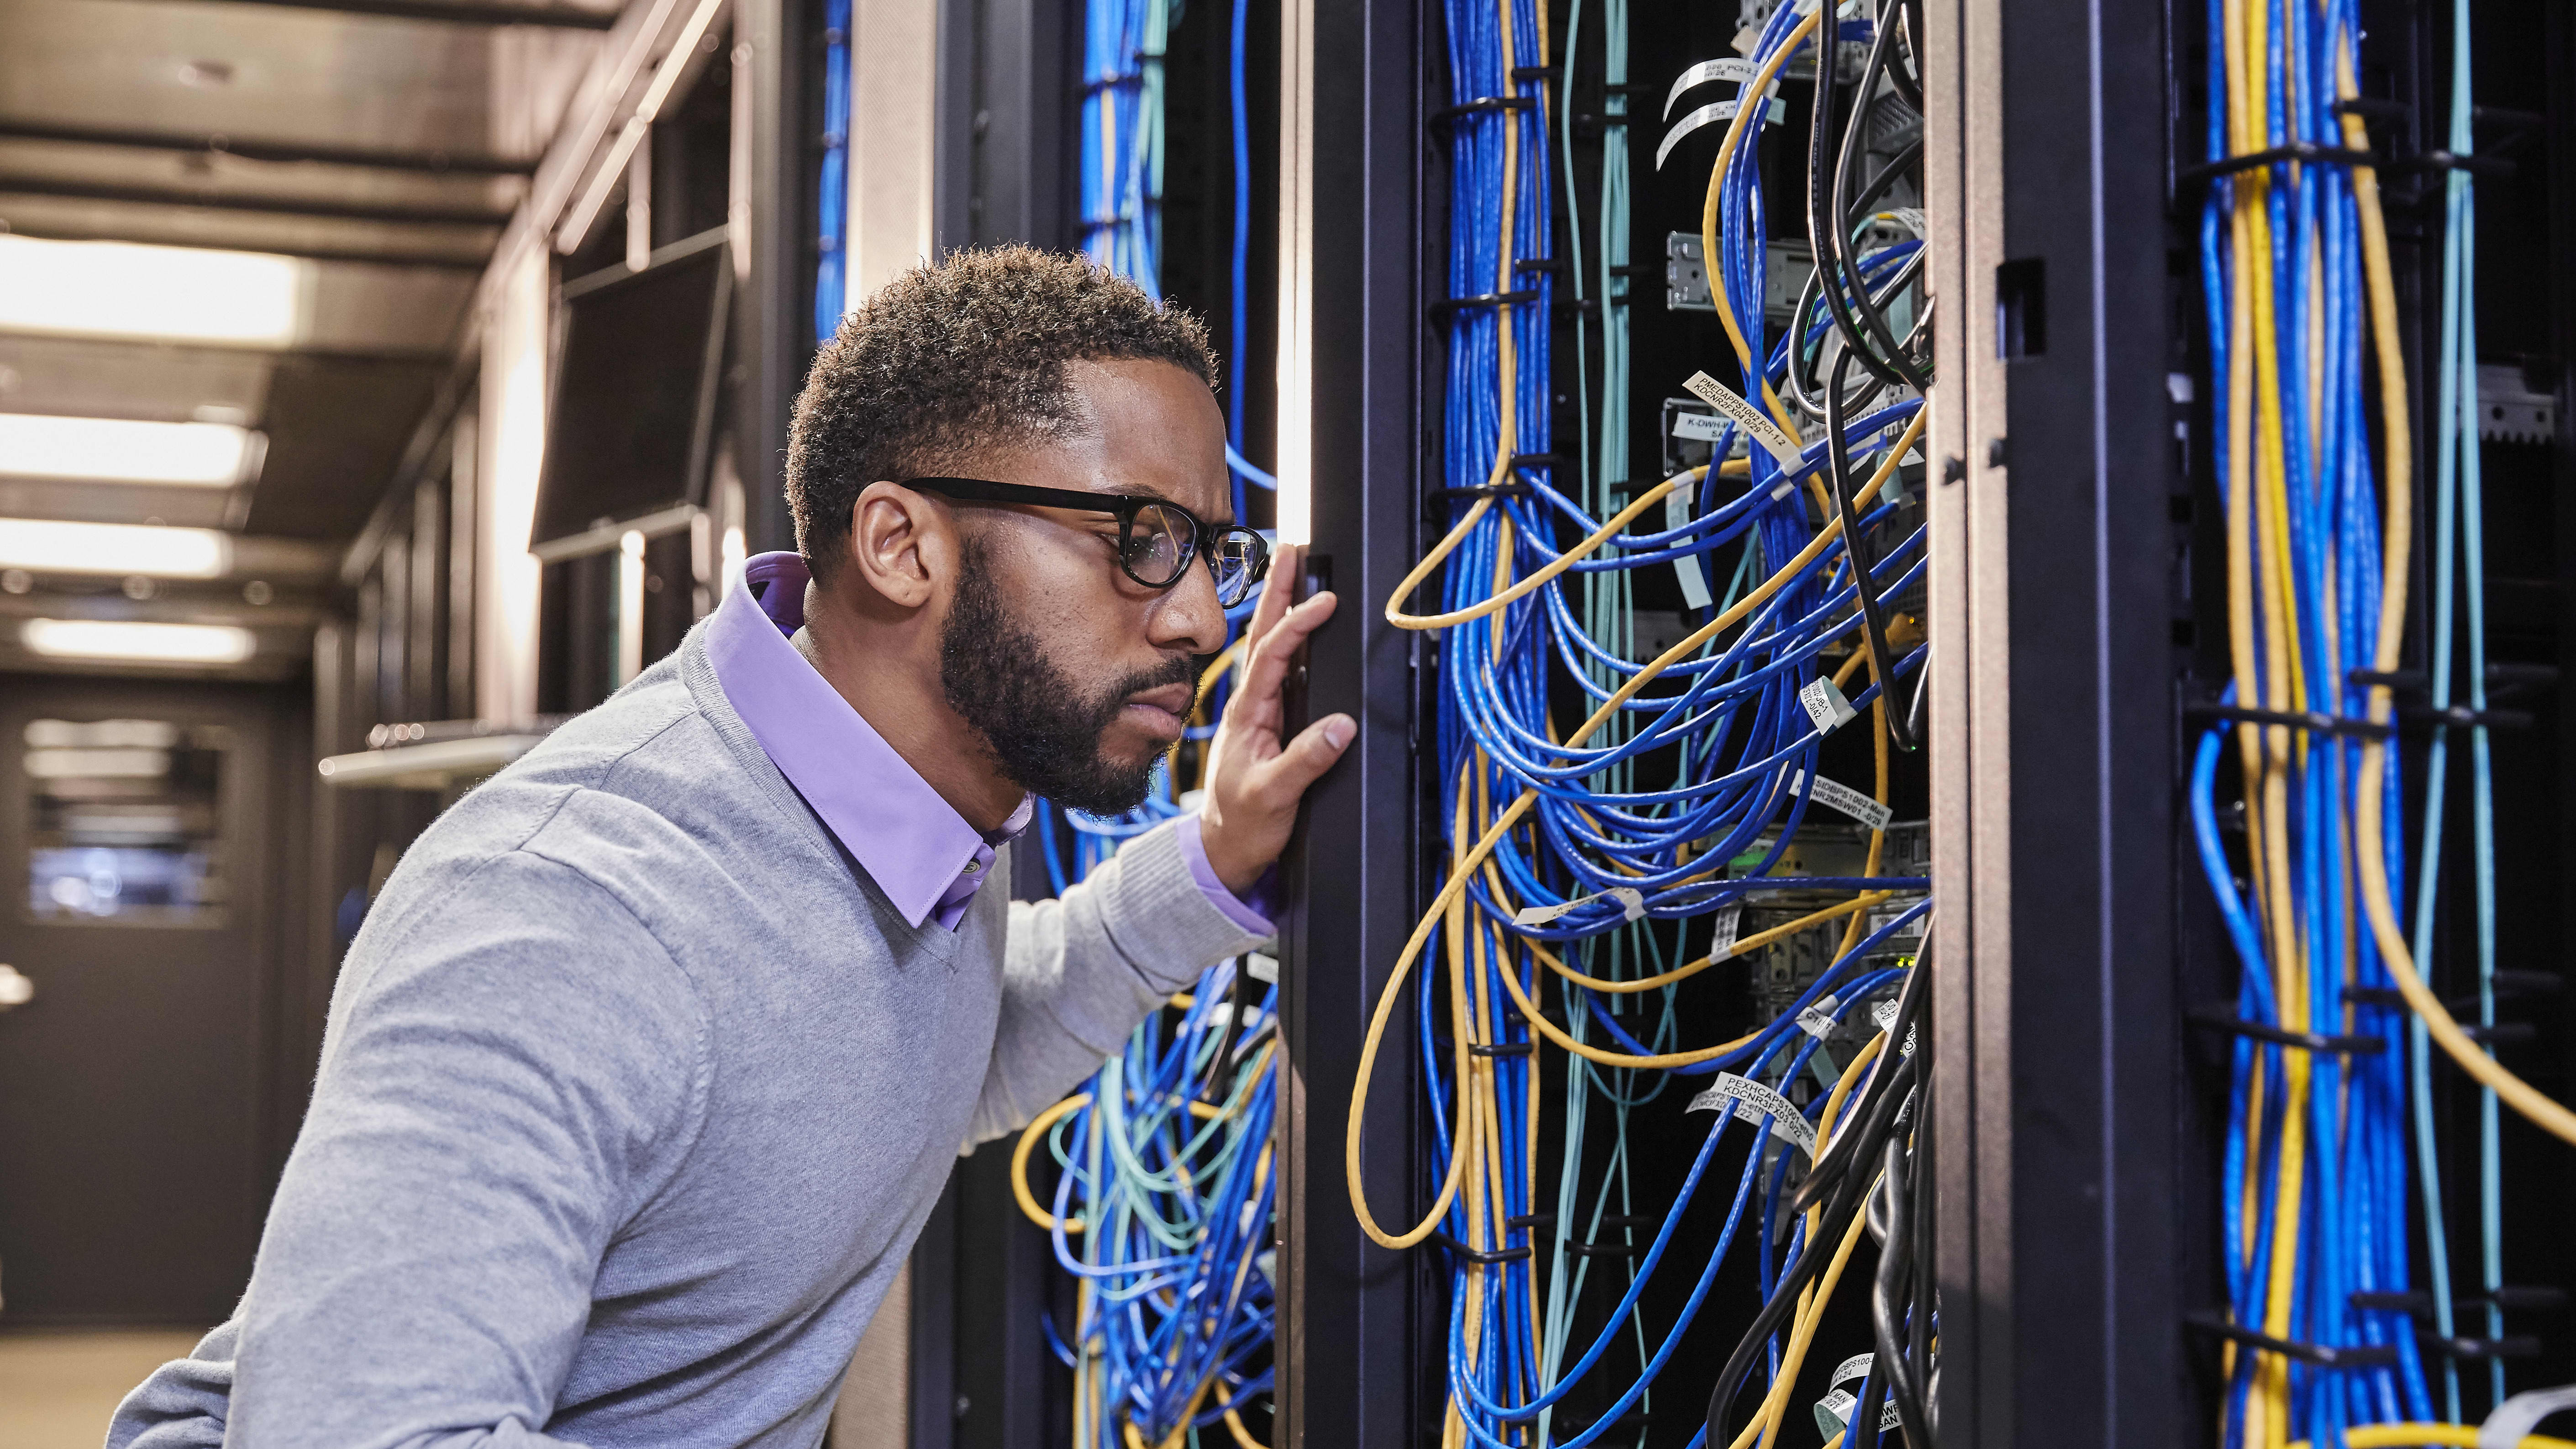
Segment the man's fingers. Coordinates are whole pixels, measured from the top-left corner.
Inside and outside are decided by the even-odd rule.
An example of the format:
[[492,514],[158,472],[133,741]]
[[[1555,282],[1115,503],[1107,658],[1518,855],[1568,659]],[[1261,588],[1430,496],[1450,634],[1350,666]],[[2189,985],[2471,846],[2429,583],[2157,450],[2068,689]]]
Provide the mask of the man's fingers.
[[1244,637],[1256,647],[1292,604],[1295,590],[1302,577],[1302,545],[1292,544],[1282,546],[1273,558],[1254,613],[1247,623]]
[[1337,596],[1328,591],[1314,595],[1288,611],[1256,645],[1239,697],[1256,706],[1275,698],[1294,650],[1312,633],[1331,618],[1337,606]]
[[1343,754],[1355,734],[1356,726],[1351,716],[1336,713],[1308,725],[1267,767],[1266,794],[1291,805]]

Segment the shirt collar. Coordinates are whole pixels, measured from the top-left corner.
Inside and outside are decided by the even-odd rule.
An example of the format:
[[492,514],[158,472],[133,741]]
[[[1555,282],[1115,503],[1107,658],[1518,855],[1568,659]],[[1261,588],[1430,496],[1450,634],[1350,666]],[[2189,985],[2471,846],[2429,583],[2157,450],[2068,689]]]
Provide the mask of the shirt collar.
[[935,916],[952,929],[990,873],[996,848],[1027,828],[1034,802],[1026,796],[998,832],[979,833],[939,795],[809,663],[788,637],[803,625],[808,568],[795,552],[772,552],[752,557],[708,624],[707,654],[721,689],[766,753],[912,928]]

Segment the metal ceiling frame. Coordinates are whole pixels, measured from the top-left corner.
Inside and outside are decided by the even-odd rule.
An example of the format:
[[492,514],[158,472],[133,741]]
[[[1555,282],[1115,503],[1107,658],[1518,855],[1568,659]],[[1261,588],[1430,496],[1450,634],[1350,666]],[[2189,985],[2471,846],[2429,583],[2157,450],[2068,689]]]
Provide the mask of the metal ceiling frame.
[[501,227],[509,222],[512,211],[394,204],[373,204],[86,183],[0,173],[0,192],[113,202],[160,205],[399,224],[412,223]]
[[251,4],[405,20],[488,26],[524,25],[604,31],[613,28],[619,18],[616,11],[592,11],[557,5],[513,5],[494,0],[200,0],[200,3]]
[[282,163],[314,162],[355,167],[446,174],[530,175],[537,171],[540,163],[485,154],[433,150],[416,152],[265,141],[219,133],[195,134],[72,125],[0,116],[0,138],[66,142],[189,153],[194,152],[229,155],[247,160]]

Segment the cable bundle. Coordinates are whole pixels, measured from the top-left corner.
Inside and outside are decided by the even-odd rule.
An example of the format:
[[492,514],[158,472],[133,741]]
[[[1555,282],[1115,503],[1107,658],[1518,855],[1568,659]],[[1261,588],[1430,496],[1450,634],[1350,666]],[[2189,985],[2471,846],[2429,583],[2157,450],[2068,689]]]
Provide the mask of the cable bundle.
[[[1059,1264],[1080,1282],[1078,1318],[1069,1343],[1048,1323],[1049,1339],[1076,1376],[1073,1442],[1083,1449],[1126,1449],[1198,1443],[1199,1432],[1220,1423],[1241,1447],[1259,1449],[1239,1410],[1271,1386],[1272,1295],[1267,1258],[1275,1196],[1269,1145],[1277,1098],[1275,986],[1254,984],[1241,960],[1219,963],[1173,1003],[1180,1019],[1149,1018],[1088,1085],[1032,1122],[1014,1154],[1014,1184],[1024,1212],[1050,1232]],[[1082,154],[1086,254],[1160,298],[1164,54],[1174,7],[1169,0],[1092,0],[1086,7]],[[1174,782],[1185,749],[1201,771],[1241,645],[1236,639],[1204,671],[1191,718],[1139,809],[1110,819],[1040,804],[1036,828],[1056,893],[1110,857],[1124,840],[1195,808]],[[1245,103],[1245,0],[1235,0],[1230,41],[1234,183],[1227,457],[1236,517],[1244,517],[1244,482],[1275,488],[1275,481],[1243,458],[1242,344],[1248,318],[1249,139]],[[1052,1212],[1027,1187],[1027,1163],[1042,1140],[1060,1168]],[[1230,632],[1257,608],[1258,595],[1228,613]]]
[[[1882,1351],[1863,1372],[1860,1411],[1875,1420],[1890,1397],[1915,1444],[1928,1445],[1931,1328],[1925,1196],[1908,1193],[1925,1052],[1911,1049],[1924,992],[1893,942],[1930,910],[1922,876],[1883,873],[1890,738],[1911,742],[1881,682],[1911,676],[1922,661],[1913,623],[1882,607],[1916,585],[1923,565],[1920,529],[1875,552],[1904,506],[1888,494],[1921,429],[1928,330],[1919,304],[1920,225],[1889,244],[1874,207],[1914,157],[1853,179],[1853,156],[1883,94],[1902,94],[1890,32],[1878,32],[1857,104],[1835,127],[1831,65],[1813,140],[1826,176],[1818,190],[1821,278],[1811,281],[1784,337],[1767,338],[1762,306],[1765,262],[1756,140],[1770,116],[1764,104],[1733,111],[1708,190],[1704,252],[1720,319],[1751,388],[1731,393],[1704,375],[1690,386],[1727,418],[1711,464],[1638,489],[1559,463],[1549,436],[1553,200],[1546,143],[1557,73],[1539,10],[1510,0],[1447,4],[1451,218],[1443,469],[1452,527],[1397,590],[1385,617],[1399,628],[1440,631],[1439,796],[1448,877],[1395,963],[1363,1048],[1346,1172],[1362,1226],[1389,1247],[1436,1241],[1452,1263],[1444,1444],[1594,1444],[1637,1424],[1738,1236],[1748,1238],[1766,1303],[1721,1376],[1699,1444],[1768,1444],[1863,1225],[1887,1240],[1877,1277]],[[1441,1184],[1429,1213],[1404,1232],[1388,1231],[1358,1194],[1359,1116],[1384,1030],[1408,993],[1415,1006]],[[1680,983],[1720,963],[1821,927],[1840,933],[1830,966],[1769,1024],[1730,1042],[1683,1048]],[[1626,459],[1624,170],[1604,163],[1599,290],[1584,299],[1581,227],[1568,260],[1579,316],[1603,306],[1603,413],[1599,471]],[[1646,1325],[1637,1310],[1732,1123],[1753,1124],[1717,1242],[1672,1323]],[[1720,1112],[1669,1204],[1642,1214],[1631,1201],[1635,1113],[1669,1099],[1666,1075],[1710,1077],[1692,1106]],[[1634,570],[1679,564],[1727,580],[1711,618],[1653,659],[1636,660]],[[1867,825],[1867,861],[1857,875],[1774,877],[1816,800]],[[1778,7],[1736,75],[1744,98],[1759,97],[1820,36],[1835,55],[1835,20]],[[1871,719],[1877,763],[1871,794],[1819,777],[1819,745],[1862,709]],[[1542,1042],[1573,1057],[1565,1076],[1562,1159],[1542,1176]],[[1834,902],[1757,933],[1706,924],[1792,887]],[[1593,1258],[1620,1262],[1603,1328],[1574,1341]],[[1739,1436],[1726,1430],[1734,1394],[1759,1362],[1770,1375],[1759,1411]],[[1625,86],[1625,8],[1608,0],[1612,85]],[[1579,1384],[1609,1400],[1588,1425],[1557,1418]],[[1844,1028],[1873,999],[1898,996],[1874,1036]],[[1593,1113],[1607,1107],[1607,1165],[1596,1168]],[[1406,612],[1436,570],[1440,611]],[[1804,1108],[1788,1096],[1812,1073],[1823,1092]],[[1581,700],[1589,716],[1570,731],[1558,708]],[[1603,1370],[1624,1338],[1634,1346],[1615,1378]],[[1436,946],[1444,971],[1410,974]],[[1846,538],[1866,540],[1858,579]]]
[[[1257,1003],[1247,1002],[1247,979],[1228,962],[1202,977],[1201,991],[1175,999],[1182,1017],[1166,1039],[1160,1017],[1147,1021],[1083,1091],[1057,1104],[1031,1123],[1014,1154],[1014,1186],[1024,1211],[1049,1230],[1059,1263],[1081,1280],[1077,1345],[1055,1345],[1077,1372],[1073,1442],[1118,1448],[1196,1442],[1195,1430],[1223,1422],[1238,1444],[1256,1447],[1234,1406],[1270,1386],[1270,1366],[1255,1363],[1271,1341],[1272,1296],[1265,1253],[1275,1189],[1270,1138],[1275,1101],[1276,986],[1261,987]],[[1039,1206],[1026,1184],[1027,1159],[1042,1139],[1061,1169],[1051,1210]]]
[[1169,0],[1091,0],[1084,8],[1081,198],[1084,250],[1091,258],[1133,280],[1158,300],[1164,148],[1163,121],[1163,59],[1172,6]]
[[[2428,1038],[2494,1093],[2560,1137],[2576,1142],[2576,1118],[2514,1077],[2462,1033],[2422,980],[2438,864],[2438,782],[2426,828],[2411,944],[2390,889],[2405,869],[2388,802],[2402,797],[2388,737],[2404,630],[2413,508],[2410,421],[2386,239],[2366,134],[2352,110],[2357,17],[2349,0],[2271,7],[2212,0],[2207,146],[2218,170],[2202,219],[2203,277],[2216,388],[2217,472],[2227,511],[2231,681],[2222,714],[2233,718],[2243,826],[2242,882],[2215,804],[2227,728],[2208,730],[2196,753],[2189,800],[2204,870],[2243,966],[2223,1191],[2231,1324],[2279,1340],[2346,1351],[2341,1366],[2314,1369],[2279,1352],[2229,1343],[2224,1433],[2230,1446],[2336,1441],[2349,1426],[2432,1416],[2409,1299],[2408,1122],[2411,1096],[2436,1307],[2447,1338],[2450,1300],[2430,1137]],[[2455,379],[2474,365],[2465,322],[2465,177],[2454,171],[2448,249],[2433,676],[2436,699],[2449,702],[2452,519],[2462,492],[2475,508],[2474,426],[2460,432]],[[2455,80],[2454,140],[2467,144],[2466,44]],[[2491,958],[2481,960],[2482,1005],[2491,1013]],[[2446,1370],[2446,1412],[2458,1420],[2457,1380]]]

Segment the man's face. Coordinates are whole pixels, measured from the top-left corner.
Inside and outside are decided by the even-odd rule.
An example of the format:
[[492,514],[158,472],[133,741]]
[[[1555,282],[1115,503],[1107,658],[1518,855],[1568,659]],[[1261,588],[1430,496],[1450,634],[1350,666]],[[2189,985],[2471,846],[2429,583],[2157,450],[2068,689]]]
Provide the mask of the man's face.
[[[1119,568],[1119,519],[1112,513],[976,504],[956,509],[964,547],[958,583],[941,631],[942,683],[950,707],[975,730],[1009,779],[1060,804],[1096,813],[1115,814],[1142,802],[1153,762],[1179,737],[1196,682],[1192,658],[1222,648],[1224,623],[1209,571],[1197,562],[1168,590],[1140,586]],[[996,481],[1112,494],[1147,494],[1177,503],[1212,528],[1233,522],[1224,460],[1225,422],[1207,387],[1182,368],[1156,360],[1071,363],[1067,379],[1082,401],[1091,426],[1075,437],[997,456],[981,472]]]

